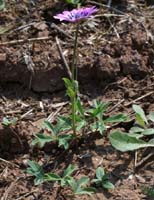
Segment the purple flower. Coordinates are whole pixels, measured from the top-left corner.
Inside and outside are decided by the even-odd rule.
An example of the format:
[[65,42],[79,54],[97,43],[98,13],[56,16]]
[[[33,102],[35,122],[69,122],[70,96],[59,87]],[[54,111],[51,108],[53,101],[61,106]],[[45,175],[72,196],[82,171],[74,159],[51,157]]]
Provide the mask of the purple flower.
[[65,21],[63,20],[71,22],[76,22],[89,17],[94,13],[98,11],[98,9],[94,6],[92,7],[82,8],[78,9],[74,9],[71,11],[63,11],[63,13],[62,14],[58,14],[55,16],[54,17],[55,19],[59,19],[61,21]]

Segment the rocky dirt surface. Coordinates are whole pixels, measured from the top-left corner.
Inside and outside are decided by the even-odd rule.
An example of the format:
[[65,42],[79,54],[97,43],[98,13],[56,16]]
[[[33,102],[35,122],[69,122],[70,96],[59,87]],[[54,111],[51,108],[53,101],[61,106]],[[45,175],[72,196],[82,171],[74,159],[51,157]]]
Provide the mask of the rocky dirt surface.
[[[31,145],[32,140],[35,134],[39,131],[43,121],[51,116],[53,121],[59,113],[65,113],[69,108],[62,78],[69,75],[62,60],[57,47],[57,38],[60,43],[64,55],[69,65],[72,55],[73,39],[75,27],[74,24],[64,23],[60,23],[52,17],[65,9],[72,9],[72,7],[64,2],[54,0],[22,1],[17,1],[6,1],[6,9],[0,12],[0,112],[0,123],[5,116],[10,119],[17,118],[18,120],[16,125],[6,128],[0,124],[0,199],[3,200],[56,200],[68,200],[69,189],[59,188],[57,184],[46,183],[36,187],[33,182],[33,178],[26,173],[27,163],[28,159],[36,161],[43,165],[46,172],[50,171],[55,172],[63,171],[70,163],[80,167],[80,171],[76,172],[75,177],[80,177],[81,175],[94,176],[95,170],[98,166],[104,167],[115,186],[114,190],[109,192],[102,189],[91,197],[87,196],[78,196],[74,199],[87,199],[131,200],[154,199],[149,193],[145,192],[146,187],[154,188],[154,156],[135,171],[134,166],[135,152],[122,153],[115,150],[110,144],[107,137],[102,138],[96,134],[90,136],[87,141],[80,142],[77,149],[72,146],[67,153],[63,150],[51,145],[47,146],[43,149],[33,149]],[[132,111],[132,103],[138,103],[147,113],[154,110],[154,7],[153,1],[147,0],[130,1],[124,0],[113,1],[111,9],[106,7],[107,3],[105,0],[91,1],[85,0],[82,6],[95,5],[99,8],[99,12],[91,19],[82,24],[79,32],[78,69],[80,88],[83,100],[86,104],[96,98],[106,102],[111,101],[110,109],[108,114],[123,112],[130,115]],[[153,149],[146,149],[138,152],[139,155],[138,162],[142,161],[147,154],[153,151]],[[129,128],[119,124],[120,129],[127,129]]]

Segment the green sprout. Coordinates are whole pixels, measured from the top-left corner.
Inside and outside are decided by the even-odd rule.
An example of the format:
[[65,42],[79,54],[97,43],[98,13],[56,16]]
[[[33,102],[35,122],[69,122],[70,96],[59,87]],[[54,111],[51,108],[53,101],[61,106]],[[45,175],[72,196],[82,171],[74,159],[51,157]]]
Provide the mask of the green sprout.
[[47,181],[56,181],[60,182],[60,185],[63,186],[69,185],[69,183],[73,178],[72,176],[73,172],[77,170],[77,167],[72,165],[69,165],[64,171],[63,176],[61,176],[55,173],[49,173],[45,174],[44,178],[46,182]]
[[154,128],[151,128],[149,124],[154,122],[154,113],[152,112],[150,112],[150,114],[146,116],[145,112],[144,111],[141,107],[137,105],[133,105],[133,109],[135,113],[135,123],[133,127],[129,130],[129,133],[125,133],[118,131],[112,132],[110,135],[110,141],[113,146],[114,147],[118,150],[123,151],[121,152],[129,151],[133,151],[141,148],[150,147],[154,147],[154,140],[152,139],[151,138],[148,142],[143,139],[148,137],[154,135]]
[[2,121],[2,125],[8,127],[8,126],[15,125],[17,122],[17,118],[13,118],[12,120],[7,119],[9,118],[4,117]]
[[38,185],[44,182],[44,172],[42,166],[41,166],[37,163],[33,161],[28,160],[28,164],[29,166],[26,171],[27,173],[33,175],[35,177],[34,182],[35,185]]
[[35,138],[32,142],[33,147],[34,146],[38,144],[41,148],[47,143],[50,142],[58,142],[58,145],[59,147],[62,146],[66,149],[70,148],[69,147],[69,143],[67,142],[73,138],[74,137],[70,134],[59,134],[62,132],[70,128],[71,128],[69,124],[66,124],[66,121],[63,120],[59,117],[56,125],[54,125],[47,121],[44,121],[43,128],[43,129],[47,129],[50,133],[50,135],[39,133],[38,132],[35,136]]
[[105,175],[105,172],[103,168],[99,167],[96,169],[96,178],[91,181],[97,185],[95,186],[101,186],[102,188],[109,189],[114,189],[114,185],[110,182],[108,177],[106,173]]

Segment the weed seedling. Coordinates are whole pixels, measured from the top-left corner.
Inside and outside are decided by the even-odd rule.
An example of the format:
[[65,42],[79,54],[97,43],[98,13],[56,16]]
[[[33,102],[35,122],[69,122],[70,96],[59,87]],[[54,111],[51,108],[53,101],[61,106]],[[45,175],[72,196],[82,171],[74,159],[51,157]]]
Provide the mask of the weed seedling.
[[72,165],[69,165],[64,171],[63,176],[61,176],[55,173],[49,173],[45,174],[44,178],[46,182],[47,181],[57,181],[61,183],[59,184],[63,187],[64,186],[68,186],[70,181],[73,179],[72,175],[74,171],[78,170],[77,169],[77,167]]
[[133,109],[135,113],[135,121],[136,121],[134,125],[129,131],[129,133],[125,133],[117,131],[114,132],[110,134],[110,141],[113,146],[117,149],[121,151],[131,151],[136,150],[141,148],[150,147],[154,147],[154,139],[150,139],[147,143],[144,139],[152,135],[154,135],[154,128],[150,128],[150,123],[148,122],[154,122],[154,113],[151,112],[148,116],[146,116],[144,111],[141,107],[137,105],[133,105]]
[[14,126],[16,124],[17,120],[17,118],[13,118],[12,120],[7,119],[9,118],[4,117],[2,123],[3,126],[7,127]]
[[32,141],[32,145],[37,145],[37,144],[42,148],[45,144],[45,143],[49,142],[53,142],[53,141],[58,143],[58,146],[62,146],[66,149],[68,149],[69,145],[68,141],[72,139],[73,137],[73,135],[69,134],[59,134],[62,132],[71,128],[70,127],[69,123],[66,123],[66,119],[65,121],[60,118],[59,116],[59,118],[56,125],[55,126],[50,123],[51,122],[45,121],[42,128],[50,133],[50,135],[39,133],[35,135],[35,139]]
[[83,176],[85,177],[82,177],[78,180],[76,181],[74,178],[69,181],[69,185],[70,185],[75,196],[76,195],[82,195],[84,194],[91,195],[96,192],[95,188],[91,187],[87,187],[88,182],[89,184],[89,178],[87,176]]
[[27,173],[33,175],[35,177],[34,182],[35,185],[39,185],[39,184],[43,183],[44,179],[44,172],[42,166],[41,166],[37,163],[33,161],[30,161],[29,159],[28,163],[29,167],[27,169]]
[[97,186],[107,189],[114,189],[114,185],[110,182],[108,177],[106,173],[105,175],[105,172],[103,168],[99,167],[96,169],[96,178],[91,181],[97,185],[95,186]]

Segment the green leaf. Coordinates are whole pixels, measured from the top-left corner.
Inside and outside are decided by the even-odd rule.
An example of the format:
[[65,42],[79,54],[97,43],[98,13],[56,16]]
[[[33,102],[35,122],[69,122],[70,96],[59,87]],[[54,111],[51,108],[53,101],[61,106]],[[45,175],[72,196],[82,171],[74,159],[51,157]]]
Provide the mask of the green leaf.
[[42,168],[39,164],[34,161],[28,160],[27,164],[31,167],[29,168],[27,168],[28,174],[30,171],[31,175],[33,172],[39,172],[43,169]]
[[72,87],[72,81],[71,80],[67,78],[63,78],[63,80],[65,84],[66,88],[71,87]]
[[69,176],[65,176],[67,177],[63,177],[61,180],[61,186],[63,186],[70,185],[71,181],[72,183],[73,177]]
[[34,146],[38,144],[39,144],[41,148],[45,145],[45,143],[57,140],[54,138],[54,137],[46,135],[39,133],[35,135],[35,138],[37,138],[32,141],[32,145]]
[[132,137],[139,139],[143,137],[144,137],[144,135],[140,133],[130,133],[129,136]]
[[74,193],[79,195],[86,194],[91,195],[94,191],[94,189],[92,188],[85,187],[89,181],[89,178],[85,176],[86,177],[81,177],[76,183],[74,179],[73,178],[71,185],[72,183],[71,187],[72,186]]
[[106,123],[112,123],[123,122],[129,119],[128,118],[126,115],[122,114],[117,114],[119,115],[116,115],[109,117],[103,121]]
[[84,186],[89,182],[89,178],[86,176],[82,177],[77,181],[77,182],[80,187],[83,186]]
[[105,174],[104,169],[102,167],[98,167],[96,170],[96,177],[101,181],[103,177]]
[[144,129],[136,126],[132,127],[129,131],[129,133],[140,133],[144,131]]
[[74,137],[71,135],[60,135],[58,138],[59,145],[57,146],[64,146],[65,149],[68,149],[69,147],[68,141],[72,139]]
[[150,144],[154,144],[154,138],[153,138],[149,140],[148,143]]
[[154,133],[154,129],[152,128],[150,128],[145,130],[141,133],[144,135],[153,135]]
[[44,121],[43,125],[43,129],[46,129],[54,134],[55,134],[55,130],[53,125],[48,121]]
[[0,11],[3,10],[4,10],[5,6],[5,0],[0,0]]
[[72,121],[70,117],[58,116],[58,120],[62,125],[62,129],[63,131],[72,129]]
[[94,103],[94,108],[88,110],[87,112],[90,113],[90,114],[92,118],[96,118],[96,117],[100,120],[102,120],[103,113],[107,110],[109,103],[103,103],[99,101],[95,100]]
[[7,126],[11,125],[11,121],[9,120],[5,117],[4,116],[2,123],[2,125]]
[[14,119],[10,120],[5,117],[4,117],[2,121],[2,125],[7,126],[15,125],[16,124],[18,119],[16,118],[12,118]]
[[145,128],[145,126],[146,126],[144,121],[142,117],[138,114],[136,114],[136,119],[139,124],[143,127]]
[[81,188],[74,193],[77,195],[90,195],[90,196],[94,193],[96,192],[95,188],[91,187],[87,187],[85,188]]
[[85,127],[87,123],[86,122],[85,120],[80,121],[82,122],[78,122],[76,129],[78,132],[84,127]]
[[63,177],[69,176],[73,174],[72,173],[76,170],[77,170],[77,167],[73,165],[70,164],[64,171],[64,173]]
[[102,136],[107,129],[103,121],[97,121],[93,123],[90,125],[90,127],[93,132],[98,131],[99,131],[99,132]]
[[150,112],[150,113],[148,117],[149,120],[153,122],[154,122],[154,112]]
[[44,180],[44,172],[42,166],[41,166],[37,163],[33,161],[28,160],[28,164],[29,166],[26,171],[28,173],[34,176],[35,176],[34,183],[36,185],[41,184]]
[[109,181],[107,180],[106,182],[102,183],[102,186],[106,189],[114,189],[114,185]]
[[81,103],[81,101],[79,97],[78,97],[76,101],[76,104],[78,112],[80,113],[82,117],[85,117],[83,107]]
[[150,144],[145,142],[142,140],[138,139],[134,137],[129,136],[129,134],[120,132],[118,131],[111,133],[109,137],[111,143],[113,147],[114,147],[118,150],[122,151],[123,152],[127,151],[131,151],[146,147],[154,147],[154,144]]
[[75,193],[75,192],[77,189],[78,185],[74,178],[72,178],[72,179],[68,181],[68,183],[71,187],[74,193]]
[[139,123],[140,124],[144,127],[145,126],[143,122],[146,122],[144,123],[148,124],[148,122],[143,109],[139,106],[137,105],[133,105],[133,110],[135,111],[137,120]]
[[44,179],[47,181],[60,181],[61,179],[62,178],[58,175],[54,173],[46,173]]
[[42,176],[37,176],[34,180],[34,184],[37,185],[38,185],[44,182],[44,177]]
[[78,89],[78,82],[76,81],[71,82],[73,81],[66,78],[63,78],[65,85],[65,86],[67,89],[66,94],[71,98],[75,97],[77,93]]

